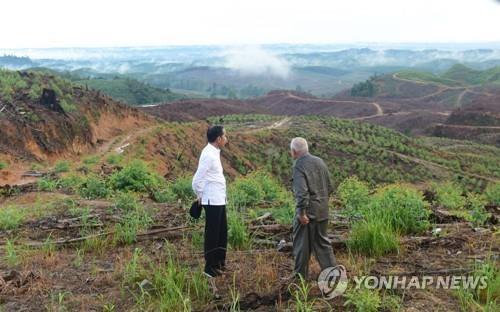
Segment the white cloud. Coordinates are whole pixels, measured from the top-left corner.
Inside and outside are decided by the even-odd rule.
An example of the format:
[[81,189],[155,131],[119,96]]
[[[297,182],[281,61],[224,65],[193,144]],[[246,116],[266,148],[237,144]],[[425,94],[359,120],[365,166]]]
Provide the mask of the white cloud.
[[247,46],[243,47],[235,48],[233,50],[229,51],[226,60],[225,67],[238,71],[241,75],[270,75],[285,79],[289,76],[290,71],[290,67],[286,60],[265,50],[258,46]]

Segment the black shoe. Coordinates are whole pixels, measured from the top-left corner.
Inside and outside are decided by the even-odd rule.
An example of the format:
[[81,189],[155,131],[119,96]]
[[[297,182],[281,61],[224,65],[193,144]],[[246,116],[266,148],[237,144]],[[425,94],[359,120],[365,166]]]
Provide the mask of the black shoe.
[[221,272],[219,270],[215,269],[206,269],[204,272],[204,274],[208,277],[213,278],[221,275]]
[[203,272],[206,277],[209,278],[214,278],[218,275],[212,273],[211,275],[211,273]]

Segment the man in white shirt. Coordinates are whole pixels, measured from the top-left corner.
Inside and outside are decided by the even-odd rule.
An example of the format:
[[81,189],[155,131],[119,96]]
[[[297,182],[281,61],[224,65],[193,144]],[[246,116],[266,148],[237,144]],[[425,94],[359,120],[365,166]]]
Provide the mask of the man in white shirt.
[[201,153],[197,170],[192,181],[192,188],[205,210],[206,220],[204,242],[205,268],[204,273],[211,277],[219,276],[225,269],[225,263],[227,243],[226,191],[226,182],[223,172],[220,156],[220,151],[228,141],[223,126],[211,126],[207,132],[207,137],[208,143]]

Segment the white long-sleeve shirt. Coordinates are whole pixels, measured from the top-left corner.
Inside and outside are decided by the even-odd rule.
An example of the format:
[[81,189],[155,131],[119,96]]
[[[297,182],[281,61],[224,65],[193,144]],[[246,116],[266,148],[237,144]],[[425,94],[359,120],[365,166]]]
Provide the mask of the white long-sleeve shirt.
[[226,205],[226,181],[223,173],[223,169],[220,157],[220,150],[211,144],[209,143],[202,151],[199,161],[198,167],[192,181],[192,188],[195,193],[201,200],[202,205]]

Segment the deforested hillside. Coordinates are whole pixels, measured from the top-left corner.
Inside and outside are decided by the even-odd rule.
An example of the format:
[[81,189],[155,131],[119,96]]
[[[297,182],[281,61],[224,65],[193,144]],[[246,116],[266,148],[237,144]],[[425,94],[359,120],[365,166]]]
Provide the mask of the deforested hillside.
[[[141,107],[143,111],[168,121],[185,121],[205,119],[208,117],[232,114],[265,114],[281,116],[284,115],[296,116],[307,115],[318,115],[329,116],[352,119],[362,119],[375,117],[383,113],[379,104],[371,102],[363,98],[353,100],[331,99],[325,99],[319,98],[307,93],[288,90],[275,90],[256,98],[244,100],[214,99],[187,99],[150,107]],[[387,103],[383,105],[388,108],[395,107],[395,104]]]
[[75,155],[89,151],[126,130],[138,128],[153,121],[152,119],[135,109],[120,103],[96,91],[92,91],[55,76],[37,72],[22,72],[1,70],[0,75],[0,153],[16,157],[41,160],[68,155]]
[[[477,275],[487,271],[493,283],[484,292],[485,299],[470,290],[460,294],[449,289],[411,289],[393,293],[373,291],[363,295],[373,297],[389,311],[411,311],[414,306],[431,311],[437,299],[448,311],[473,306],[496,306],[496,295],[498,239],[497,231],[500,197],[499,148],[465,141],[434,138],[412,138],[390,129],[362,122],[325,116],[284,116],[248,114],[210,117],[208,123],[223,123],[230,143],[220,152],[228,183],[228,241],[227,264],[231,272],[215,279],[216,290],[212,289],[203,275],[203,223],[190,219],[187,211],[193,198],[191,180],[198,163],[199,153],[206,144],[207,121],[156,123],[118,135],[98,150],[73,158],[60,157],[55,163],[35,162],[42,176],[29,184],[0,187],[0,301],[6,311],[37,310],[42,305],[48,309],[84,310],[90,307],[103,310],[144,311],[223,310],[234,303],[247,310],[266,311],[270,310],[287,311],[305,301],[318,310],[340,309],[349,304],[348,298],[340,297],[330,301],[311,301],[322,297],[317,288],[311,288],[308,299],[293,296],[298,292],[286,281],[293,271],[291,231],[295,208],[290,182],[292,162],[289,153],[290,138],[301,136],[308,138],[311,153],[322,157],[329,167],[335,189],[330,205],[329,237],[339,263],[345,265],[351,274],[392,274],[396,270],[404,274],[462,272]],[[0,158],[0,174],[17,165],[13,160]],[[319,275],[319,266],[313,261],[311,272]],[[355,289],[348,289],[347,296],[361,296]],[[221,300],[213,300],[215,292]]]

